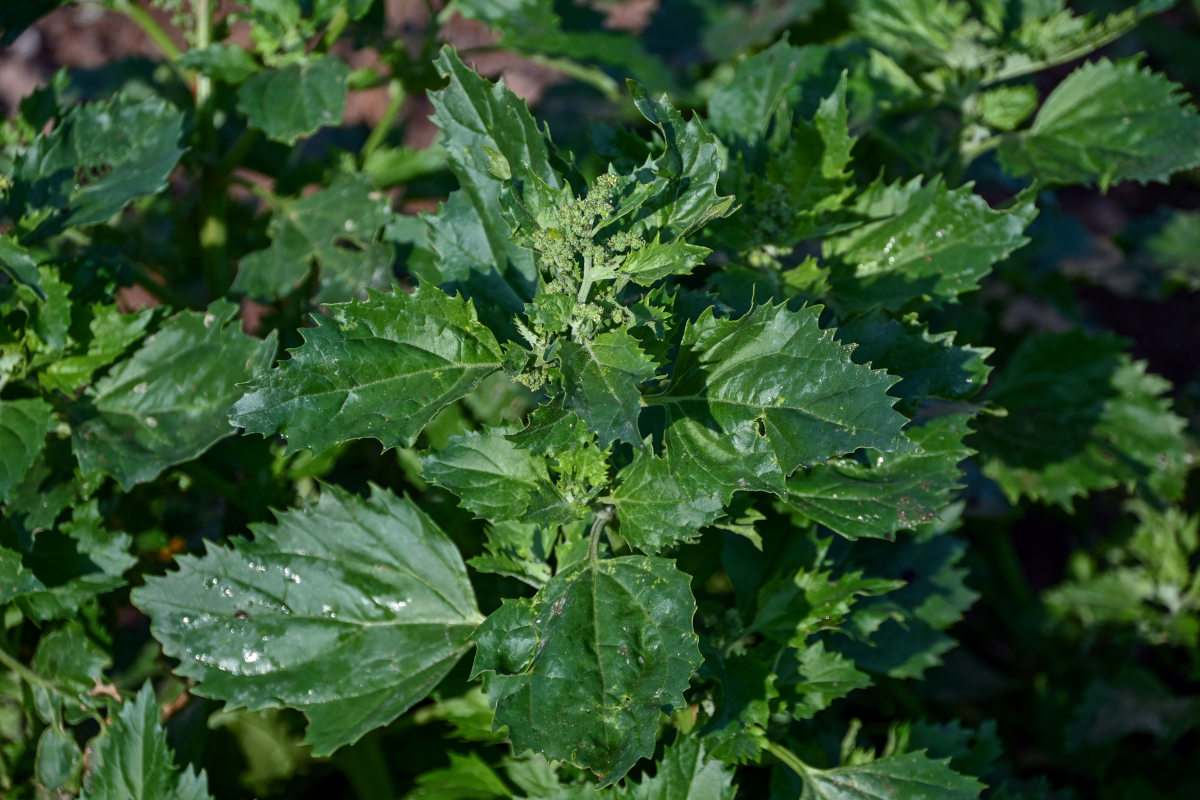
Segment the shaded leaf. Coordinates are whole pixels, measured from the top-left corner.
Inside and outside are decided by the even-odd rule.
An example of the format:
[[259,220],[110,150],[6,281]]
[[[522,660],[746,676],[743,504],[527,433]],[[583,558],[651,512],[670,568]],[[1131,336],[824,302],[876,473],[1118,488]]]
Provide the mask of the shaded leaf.
[[781,680],[797,698],[792,704],[790,713],[795,720],[811,718],[837,700],[848,695],[852,691],[870,686],[872,682],[866,674],[855,668],[854,662],[835,651],[826,649],[824,642],[818,641],[796,654],[797,671],[795,676],[781,676]]
[[929,759],[922,750],[916,752],[885,757],[865,764],[838,767],[825,770],[809,767],[803,771],[804,789],[800,800],[975,800],[986,786],[975,779],[958,774],[948,767],[949,759]]
[[0,400],[0,451],[5,455],[0,461],[0,502],[4,501],[12,489],[19,484],[44,448],[46,436],[53,426],[52,408],[38,397],[13,400]]
[[347,89],[345,84],[350,70],[342,60],[329,56],[316,56],[280,67],[261,71],[249,77],[237,90],[237,106],[252,126],[263,131],[269,138],[291,144],[322,127],[340,125],[343,117]]
[[665,748],[662,758],[657,764],[657,770],[653,778],[644,778],[641,782],[628,784],[618,796],[634,800],[733,800],[735,790],[732,784],[733,772],[708,755],[698,737],[680,733],[669,747]]

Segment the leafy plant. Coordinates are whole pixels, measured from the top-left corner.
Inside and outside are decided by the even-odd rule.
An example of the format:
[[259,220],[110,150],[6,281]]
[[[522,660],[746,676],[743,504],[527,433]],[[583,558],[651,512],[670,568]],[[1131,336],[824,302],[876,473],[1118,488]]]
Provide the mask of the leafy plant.
[[[186,797],[337,793],[422,798],[1043,797],[1074,789],[1089,797],[1089,763],[1135,734],[1194,751],[1197,525],[1186,509],[1194,447],[1188,397],[1073,300],[1068,233],[1060,187],[1195,180],[1200,123],[1187,92],[1143,58],[1113,50],[1054,79],[1029,77],[1090,55],[1174,4],[1152,0],[1106,15],[1077,13],[1060,2],[665,3],[641,36],[598,26],[607,9],[547,1],[431,4],[416,36],[390,40],[382,3],[251,2],[222,17],[208,2],[168,3],[179,37],[133,2],[110,1],[163,50],[165,69],[111,72],[101,88],[66,70],[21,103],[2,129],[0,222],[0,591],[5,611],[0,656],[0,787],[15,797]],[[1090,503],[1127,508],[1094,556],[1088,540],[1040,596],[1012,544],[1039,514],[1078,528]],[[505,83],[480,76],[451,43],[464,18],[492,29],[494,49],[576,80],[541,120]],[[1146,224],[1129,247],[1149,301],[1189,290],[1188,210]],[[1003,702],[1019,690],[982,663],[996,641],[1027,648],[1052,770],[1040,771],[1020,751],[1027,720]],[[1114,755],[1111,784],[1094,795],[1194,789],[1174,772],[1141,776]],[[1140,648],[1108,677],[1089,666],[1107,635]],[[369,129],[347,122],[346,97],[373,91],[387,100]],[[695,53],[664,47],[658,25],[681,13],[695,29]],[[1015,297],[1045,302],[1043,330],[1018,336]],[[438,138],[423,150],[405,140],[427,99]],[[47,9],[23,5],[3,17],[8,42]]]

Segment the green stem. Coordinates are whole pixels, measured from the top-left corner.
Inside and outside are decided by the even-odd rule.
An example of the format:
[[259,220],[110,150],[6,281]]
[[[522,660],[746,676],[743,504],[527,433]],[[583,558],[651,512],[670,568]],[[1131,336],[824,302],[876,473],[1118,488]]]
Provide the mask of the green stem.
[[790,751],[786,748],[769,740],[764,740],[764,749],[790,769],[803,778],[807,778],[810,772],[811,768]]
[[360,155],[360,163],[364,164],[372,153],[382,144],[404,104],[406,97],[402,82],[398,79],[393,79],[388,83],[389,103],[382,115],[370,133],[362,148]]
[[591,526],[589,544],[589,561],[595,564],[598,560],[598,546],[600,537],[603,532],[605,527],[612,517],[612,506],[606,506],[595,513],[596,517]]
[[327,52],[340,37],[349,21],[349,16],[344,8],[338,8],[326,28],[320,42],[320,48],[321,52]]
[[149,12],[129,0],[119,0],[113,5],[114,9],[135,23],[169,60],[173,62],[181,56],[181,51],[171,38]]
[[593,261],[592,256],[588,255],[584,257],[583,273],[580,288],[577,294],[577,303],[581,305],[586,304],[594,279],[592,272]]
[[247,128],[239,137],[229,149],[216,167],[215,172],[224,177],[229,176],[242,162],[247,154],[257,142],[261,135],[259,130],[252,128]]
[[[199,73],[196,78],[195,93],[196,117],[201,163],[201,169],[198,240],[202,267],[210,301],[223,296],[229,284],[229,273],[226,250],[228,235],[226,217],[226,187],[225,178],[213,163],[217,150],[217,139],[214,124],[215,99],[211,77]],[[196,17],[196,44],[199,49],[212,44],[212,15],[211,0],[195,0],[194,9]]]
[[397,794],[378,737],[368,737],[354,746],[342,751],[335,757],[335,761],[345,774],[356,796],[365,800],[392,800]]
[[983,543],[989,554],[989,561],[1013,603],[1019,609],[1027,608],[1036,602],[1036,598],[1026,579],[1012,544],[1011,538],[1005,530],[998,530],[993,532],[984,532]]

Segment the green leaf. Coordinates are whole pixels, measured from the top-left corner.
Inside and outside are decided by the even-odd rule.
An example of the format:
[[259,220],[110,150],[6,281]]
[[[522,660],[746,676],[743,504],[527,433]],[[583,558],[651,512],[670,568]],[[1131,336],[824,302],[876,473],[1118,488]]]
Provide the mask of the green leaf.
[[45,295],[39,277],[37,261],[23,248],[7,235],[0,235],[0,269],[7,273],[15,281],[32,289],[38,297],[44,299]]
[[180,771],[168,746],[166,732],[159,720],[159,708],[152,687],[147,682],[131,702],[126,702],[112,724],[103,730],[91,746],[92,756],[90,766],[85,777],[81,800],[203,800],[209,797],[206,778],[202,772],[198,774],[186,768]]
[[922,449],[919,453],[883,455],[865,451],[861,459],[841,458],[799,471],[788,479],[785,502],[805,516],[852,540],[860,538],[893,538],[897,531],[911,528],[931,520],[950,502],[951,492],[960,486],[962,475],[957,465],[974,452],[962,444],[970,417],[958,414],[937,418],[919,427],[906,429],[909,439]]
[[14,184],[6,197],[10,216],[28,218],[22,224],[29,232],[18,237],[25,241],[52,235],[64,229],[106,221],[135,198],[161,191],[183,152],[179,144],[184,128],[184,114],[160,98],[135,101],[120,93],[106,102],[75,106],[50,133],[41,133],[14,166]]
[[10,491],[21,481],[44,448],[46,436],[53,426],[52,408],[38,397],[14,400],[0,400],[0,449],[5,455],[0,461],[0,501],[5,500]]
[[618,329],[604,333],[581,343],[566,341],[562,342],[561,359],[565,407],[577,414],[597,436],[599,446],[604,447],[617,440],[637,445],[641,442],[638,424],[642,404],[639,385],[655,376],[656,364],[640,347],[637,340],[626,331]]
[[72,394],[90,382],[95,371],[116,361],[130,345],[142,338],[155,315],[151,308],[132,313],[122,313],[116,304],[95,306],[89,327],[91,335],[85,352],[68,355],[50,363],[38,375],[39,381],[44,388]]
[[982,390],[993,368],[984,361],[993,352],[992,348],[955,345],[955,332],[931,334],[924,325],[912,319],[895,320],[879,314],[860,317],[842,325],[836,333],[841,341],[857,345],[853,353],[854,362],[886,369],[892,374],[901,377],[901,381],[891,389],[891,393],[902,398],[898,406],[902,411],[913,413],[921,401],[932,397],[948,400],[968,400]]
[[734,197],[720,197],[715,190],[722,167],[717,139],[705,130],[697,116],[685,123],[682,116],[665,95],[655,101],[637,82],[629,81],[629,88],[638,111],[661,132],[666,144],[665,152],[647,165],[664,184],[654,195],[655,212],[650,218],[659,238],[668,242],[677,241],[711,221],[731,214]]
[[204,47],[191,49],[181,55],[176,62],[179,68],[197,70],[215,80],[234,85],[240,84],[248,78],[263,69],[247,49],[239,45],[219,43],[214,43]]
[[641,758],[652,754],[661,711],[683,705],[682,695],[701,660],[691,622],[696,609],[688,575],[678,571],[670,560],[628,556],[609,560],[588,560],[563,570],[530,600],[508,600],[481,625],[476,635],[477,651],[472,676],[487,673],[485,686],[496,709],[494,726],[507,725],[514,750],[534,749],[551,759],[564,760],[595,771],[606,785],[619,780]]
[[70,791],[69,785],[81,765],[83,756],[74,737],[57,725],[49,725],[43,731],[38,740],[35,762],[35,773],[38,783],[48,791],[53,792],[61,789],[66,792]]
[[550,563],[551,548],[558,533],[554,528],[517,522],[499,522],[488,526],[484,546],[486,553],[469,559],[467,563],[478,571],[504,575],[518,579],[538,589],[549,581],[553,573]]
[[237,107],[247,118],[250,125],[264,132],[269,138],[291,144],[322,127],[340,125],[343,117],[347,89],[345,84],[350,70],[342,60],[328,56],[316,56],[278,68],[265,70],[248,78],[237,90]]
[[431,770],[417,776],[415,789],[406,796],[406,800],[488,800],[492,798],[512,799],[513,794],[492,768],[475,752],[465,755],[449,752],[450,765],[446,768]]
[[1078,67],[1048,96],[1030,129],[1006,140],[1000,151],[1002,167],[1014,174],[1033,177],[1046,184],[1098,184],[1103,191],[1115,183],[1129,180],[1166,182],[1173,173],[1200,165],[1200,119],[1179,85],[1129,59],[1114,63],[1104,59]]
[[976,800],[986,786],[973,778],[960,775],[948,767],[949,759],[929,759],[922,750],[912,753],[890,756],[864,764],[826,769],[807,768],[803,770],[804,788],[801,800]]
[[764,662],[764,654],[756,649],[748,652],[730,654],[706,651],[703,674],[719,681],[719,692],[715,698],[716,707],[707,723],[699,733],[709,754],[727,764],[740,764],[758,760],[764,746],[773,703],[780,696],[776,687],[777,665]]
[[1146,240],[1146,248],[1153,266],[1165,274],[1170,282],[1193,291],[1200,290],[1200,212],[1172,211],[1161,230]]
[[677,241],[664,244],[656,241],[631,252],[619,269],[622,274],[627,275],[634,282],[642,286],[650,286],[655,282],[672,275],[688,275],[696,267],[702,265],[704,260],[712,251],[706,248]]
[[679,357],[670,389],[651,401],[675,409],[678,416],[700,421],[711,419],[727,436],[749,422],[758,421],[784,475],[829,457],[869,446],[884,452],[910,452],[914,449],[899,430],[907,420],[892,409],[893,401],[885,392],[895,380],[882,372],[852,363],[849,349],[837,343],[831,331],[819,328],[819,306],[792,311],[785,306],[763,305],[736,320],[717,319],[710,308],[686,328],[681,347],[687,351]]
[[844,657],[836,651],[827,651],[824,642],[818,641],[796,654],[797,674],[781,680],[798,697],[791,705],[791,714],[794,719],[808,719],[827,708],[835,701],[846,696],[852,691],[870,686],[872,682],[866,674],[856,669],[853,661]]
[[432,690],[470,645],[470,636],[481,619],[460,554],[446,535],[412,502],[377,487],[369,501],[328,486],[317,503],[279,514],[275,524],[252,525],[255,539],[236,539],[232,548],[214,547],[204,556],[178,558],[179,572],[151,579],[133,592],[133,602],[152,618],[151,629],[167,654],[180,660],[176,672],[197,682],[193,692],[253,710],[283,706],[301,709],[312,721],[306,739],[317,756],[326,755],[393,720]]
[[765,137],[776,113],[790,113],[791,108],[800,97],[796,81],[804,72],[805,51],[782,40],[760,52],[737,62],[729,80],[718,87],[708,102],[709,123],[716,135],[733,150],[749,157]]
[[275,353],[274,336],[262,341],[242,334],[235,305],[226,301],[217,301],[205,312],[181,312],[168,319],[131,357],[117,364],[85,393],[85,402],[72,405],[72,441],[82,469],[86,472],[98,471],[116,478],[126,490],[157,477],[166,467],[191,460],[234,431],[228,425],[227,410],[242,391],[236,386],[269,365]]
[[1121,351],[1121,342],[1112,335],[1090,338],[1078,330],[1060,334],[1041,334],[1024,338],[1004,370],[999,371],[983,397],[1008,411],[1007,417],[987,417],[979,426],[979,436],[971,443],[981,451],[985,474],[998,482],[1012,503],[1023,496],[1069,508],[1073,497],[1118,486],[1143,486],[1169,500],[1181,496],[1188,460],[1182,435],[1186,422],[1172,412],[1170,400],[1163,397],[1171,388],[1167,380],[1146,372],[1146,363],[1133,361]]
[[879,307],[894,310],[925,294],[937,301],[951,301],[964,292],[973,291],[993,265],[1030,241],[1022,233],[1037,213],[1032,198],[1027,198],[1005,211],[995,211],[967,185],[951,190],[938,177],[923,185],[920,177],[886,186],[878,180],[859,195],[852,210],[872,221],[823,241],[823,255],[833,266],[832,284],[839,301],[859,311]]
[[544,459],[519,448],[501,433],[491,430],[483,432],[468,432],[451,438],[446,446],[421,458],[423,473],[430,482],[447,488],[461,498],[460,505],[480,518],[498,521],[522,519],[537,495],[555,493]]
[[329,306],[330,317],[318,318],[318,327],[301,329],[306,341],[275,369],[263,372],[249,384],[247,393],[234,406],[230,420],[252,432],[270,435],[277,431],[288,438],[288,453],[308,447],[317,453],[343,441],[369,437],[379,439],[385,447],[410,446],[426,423],[443,408],[473,390],[486,377],[499,369],[503,358],[495,336],[478,321],[472,303],[460,297],[450,297],[437,288],[422,282],[414,293],[370,294],[367,300]]
[[733,772],[718,761],[709,757],[698,737],[679,733],[672,745],[665,749],[654,776],[635,783],[629,783],[619,795],[630,800],[733,800],[735,790],[732,784]]
[[380,234],[392,216],[389,199],[376,192],[362,174],[352,174],[338,177],[327,187],[304,197],[283,200],[273,216],[266,232],[272,243],[268,248],[250,253],[242,258],[233,289],[269,302],[289,294],[307,278],[313,266],[317,268],[320,282],[316,297],[321,302],[336,302],[363,298],[365,289],[386,290],[393,284],[392,268],[395,254],[391,244],[380,240]]
[[536,213],[543,199],[536,190],[540,185],[559,190],[563,184],[550,161],[549,137],[540,130],[523,102],[501,83],[490,83],[465,66],[452,48],[444,48],[434,63],[440,74],[450,79],[445,89],[429,94],[435,110],[432,120],[442,131],[441,142],[449,156],[450,168],[461,185],[429,220],[430,243],[439,256],[439,269],[446,280],[456,283],[465,291],[500,307],[503,319],[520,311],[533,294],[538,273],[532,252],[509,241],[511,233],[502,213],[500,194],[505,181],[493,172],[491,151],[506,161],[512,179],[529,188],[526,199]]
[[657,553],[674,544],[695,539],[701,528],[710,524],[718,517],[725,504],[719,494],[708,492],[705,487],[694,482],[686,464],[682,464],[676,459],[655,457],[648,449],[636,452],[634,461],[618,473],[618,485],[613,494],[613,503],[617,510],[621,535],[633,546],[646,553]]
[[805,647],[808,637],[820,631],[838,628],[846,621],[861,598],[868,598],[886,594],[903,587],[904,581],[865,576],[861,571],[845,572],[835,576],[833,569],[799,569],[793,576],[764,583],[758,594],[758,606],[751,629],[773,640],[798,648]]

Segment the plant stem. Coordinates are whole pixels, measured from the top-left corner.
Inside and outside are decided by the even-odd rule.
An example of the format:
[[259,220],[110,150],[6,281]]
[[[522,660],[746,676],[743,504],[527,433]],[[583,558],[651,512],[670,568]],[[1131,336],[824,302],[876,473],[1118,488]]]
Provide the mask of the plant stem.
[[[56,684],[31,670],[7,652],[5,648],[0,645],[0,665],[9,669],[25,682],[30,685],[40,687],[62,698],[69,704],[78,704],[77,698],[64,690]],[[88,712],[95,721],[103,727],[105,720],[96,712],[92,710]]]
[[365,800],[392,800],[396,795],[395,788],[382,751],[379,738],[376,736],[363,739],[354,746],[341,751],[334,759],[346,775],[356,796]]
[[228,177],[236,167],[240,165],[245,157],[261,136],[261,132],[253,128],[247,128],[232,145],[218,164],[215,172],[224,177]]
[[369,157],[385,139],[404,104],[406,97],[402,82],[398,79],[393,79],[388,83],[389,102],[381,117],[371,131],[360,152],[360,163],[365,163]]
[[787,767],[802,777],[807,777],[810,771],[810,767],[802,761],[788,749],[769,740],[764,740],[764,749],[771,754]]
[[171,38],[149,12],[129,0],[119,0],[113,5],[114,9],[125,16],[137,25],[142,31],[158,48],[168,60],[173,62],[180,57],[181,51]]
[[612,506],[606,506],[597,512],[590,531],[589,548],[589,560],[593,563],[598,562],[598,547],[599,539],[605,527],[612,517]]
[[[229,274],[226,249],[228,236],[226,220],[226,188],[225,177],[213,161],[216,157],[216,133],[214,125],[215,101],[211,77],[198,73],[195,88],[196,118],[201,164],[201,170],[198,237],[202,267],[210,301],[223,296],[229,283]],[[211,0],[195,0],[197,48],[206,47],[212,43],[212,15]]]

